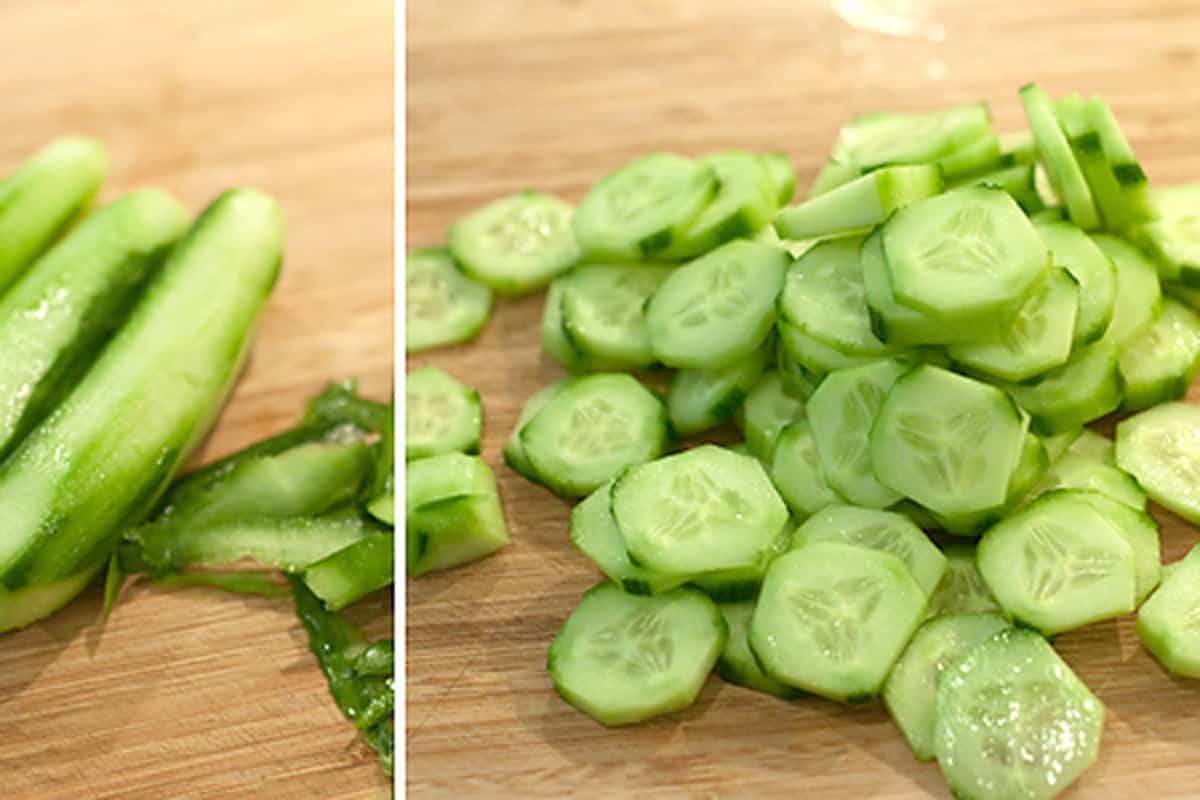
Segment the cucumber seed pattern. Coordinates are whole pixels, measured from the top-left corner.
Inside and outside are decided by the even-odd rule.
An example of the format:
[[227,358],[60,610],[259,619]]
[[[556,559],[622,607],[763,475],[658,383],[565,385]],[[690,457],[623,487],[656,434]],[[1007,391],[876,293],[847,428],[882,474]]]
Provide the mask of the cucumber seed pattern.
[[822,655],[831,662],[850,662],[862,651],[864,636],[869,635],[871,619],[883,600],[884,590],[877,579],[865,576],[837,580],[828,588],[796,589],[787,595],[787,603],[791,608],[799,625],[806,630]]
[[951,491],[958,491],[974,485],[985,477],[989,468],[987,450],[983,446],[991,429],[991,415],[980,409],[968,409],[940,418],[919,414],[903,414],[897,420],[897,433],[909,446],[914,462],[931,483]]
[[713,317],[729,320],[740,316],[752,299],[746,287],[749,277],[745,264],[735,258],[718,263],[712,267],[697,291],[687,296],[678,306],[675,315],[679,326],[683,328],[694,328],[709,324]]
[[607,664],[612,671],[620,673],[622,678],[642,680],[670,669],[674,654],[674,642],[669,634],[667,622],[660,610],[647,608],[632,612],[598,629],[582,642],[583,655],[597,662]]
[[536,255],[545,249],[548,243],[569,233],[572,209],[546,204],[518,204],[489,225],[482,233],[487,247],[505,255],[520,256]]
[[834,455],[841,467],[848,469],[857,475],[872,475],[869,440],[865,432],[869,431],[886,394],[881,387],[870,381],[861,381],[844,395],[842,406],[842,418],[836,429],[837,440]]
[[581,459],[597,459],[625,452],[639,432],[635,423],[625,411],[605,398],[592,397],[576,405],[571,411],[567,424],[558,434],[557,445],[564,452]]
[[907,541],[903,539],[898,528],[885,523],[881,523],[848,530],[845,538],[853,544],[889,553],[894,555],[911,567],[913,559],[912,549]]
[[946,572],[930,600],[927,616],[931,617],[951,613],[976,613],[997,610],[998,606],[992,598],[973,561],[952,560],[947,563]]
[[571,290],[572,300],[584,314],[589,314],[596,320],[606,327],[624,329],[639,323],[643,316],[643,307],[647,299],[663,278],[659,271],[633,268],[629,269],[619,268],[614,280],[608,286],[592,291]]
[[671,479],[669,489],[663,493],[663,500],[656,510],[655,532],[657,537],[670,542],[682,542],[692,537],[698,532],[718,528],[721,521],[745,518],[752,510],[744,497],[732,489],[722,486],[718,480],[701,468],[676,473]]
[[653,212],[662,206],[669,204],[680,188],[672,182],[661,180],[654,170],[634,170],[622,176],[609,189],[605,194],[607,209],[614,225],[628,225],[649,212]]
[[458,416],[460,400],[450,392],[425,391],[406,391],[406,436],[409,441],[415,443],[435,442],[449,434]]
[[1118,554],[1091,545],[1087,538],[1073,529],[1042,522],[1031,525],[1024,545],[1022,565],[1024,570],[1023,580],[1034,599],[1041,603],[1050,603],[1062,591],[1086,591],[1089,585],[1108,578],[1120,564]]
[[918,252],[916,263],[929,270],[956,275],[997,277],[1004,269],[1004,255],[997,239],[993,215],[985,208],[975,205],[968,205],[954,212],[929,239],[929,244]]
[[1182,616],[1180,620],[1180,627],[1194,634],[1200,634],[1200,597],[1193,593],[1190,604],[1191,606]]
[[1200,428],[1181,426],[1173,430],[1166,430],[1154,437],[1150,447],[1159,454],[1158,459],[1172,474],[1173,479],[1190,486],[1200,486]]
[[1029,352],[1031,343],[1040,341],[1045,335],[1049,324],[1046,313],[1046,307],[1050,294],[1043,289],[1038,291],[1024,305],[998,344],[1008,353],[1015,357],[1019,357]]
[[861,347],[883,347],[872,331],[861,270],[848,268],[836,259],[819,261],[803,269],[792,269],[788,274],[781,303],[782,313],[803,330],[816,338]]
[[1060,681],[1027,679],[996,681],[973,692],[966,713],[975,730],[981,731],[980,753],[988,762],[1004,768],[1027,770],[1036,775],[1038,781],[1054,786],[1074,757],[1086,749],[1089,728],[1078,721],[1080,715],[1092,716],[1089,700],[1081,710],[1079,700],[1063,689]]
[[438,269],[414,269],[410,267],[406,277],[406,309],[409,314],[421,319],[438,320],[455,301],[453,288]]

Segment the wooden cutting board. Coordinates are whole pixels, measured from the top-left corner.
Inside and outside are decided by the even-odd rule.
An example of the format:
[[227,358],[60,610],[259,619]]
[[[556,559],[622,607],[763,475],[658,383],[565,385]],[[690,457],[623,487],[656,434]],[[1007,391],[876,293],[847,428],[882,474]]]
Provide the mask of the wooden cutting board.
[[[1023,125],[1016,89],[1034,78],[1053,94],[1101,92],[1110,99],[1154,182],[1200,181],[1199,6],[1181,2],[998,2],[743,0],[733,3],[686,0],[515,0],[501,4],[425,0],[411,3],[408,15],[408,248],[441,244],[449,221],[488,200],[530,185],[578,201],[592,181],[635,156],[660,149],[693,154],[730,147],[787,151],[805,188],[828,153],[838,127],[855,113],[987,100],[1001,132]],[[598,574],[567,542],[567,504],[521,479],[503,465],[499,452],[524,399],[562,372],[539,354],[537,323],[542,297],[501,303],[477,343],[410,358],[408,368],[434,363],[480,389],[485,409],[484,457],[496,471],[514,543],[504,551],[474,565],[408,582],[407,783],[412,797],[720,797],[891,798],[948,796],[936,765],[916,764],[886,714],[878,707],[847,708],[815,698],[788,704],[710,679],[694,708],[635,727],[608,731],[565,705],[555,694],[544,668],[546,649],[556,630]],[[1170,680],[1139,647],[1129,617],[1063,635],[1057,648],[1108,707],[1102,759],[1067,796],[1075,798],[1197,797],[1200,791],[1200,683]],[[1166,560],[1174,560],[1197,540],[1197,530],[1157,508]]]
[[[333,379],[357,376],[364,394],[386,400],[392,386],[392,151],[392,8],[388,0],[355,0],[334,6],[321,0],[6,0],[0,6],[0,170],[6,169],[58,133],[94,134],[109,146],[112,164],[103,198],[148,184],[170,189],[196,212],[225,187],[251,184],[275,194],[286,210],[289,226],[284,271],[263,319],[253,360],[202,456],[213,458],[295,423],[306,399]],[[203,589],[169,590],[137,583],[129,587],[105,628],[98,626],[99,592],[92,589],[66,611],[16,634],[0,636],[0,794],[23,800],[102,798],[374,798],[388,796],[390,781],[334,705],[287,599],[247,599]],[[391,595],[384,591],[354,609],[374,637],[391,631]]]

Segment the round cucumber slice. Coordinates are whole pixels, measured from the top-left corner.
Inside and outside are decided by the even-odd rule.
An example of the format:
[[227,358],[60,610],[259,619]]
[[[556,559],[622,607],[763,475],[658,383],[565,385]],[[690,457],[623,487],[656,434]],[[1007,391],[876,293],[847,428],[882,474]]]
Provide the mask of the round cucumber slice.
[[1141,604],[1158,585],[1162,577],[1161,548],[1157,524],[1152,517],[1142,509],[1132,507],[1100,492],[1085,490],[1080,496],[1110,522],[1112,526],[1128,543],[1133,553],[1135,570],[1135,606]]
[[1039,224],[1036,229],[1051,252],[1055,264],[1068,270],[1079,283],[1078,301],[1079,305],[1072,342],[1078,347],[1097,340],[1104,335],[1111,321],[1116,295],[1117,272],[1114,263],[1093,241],[1076,226],[1068,222]]
[[530,481],[540,484],[540,480],[525,455],[520,439],[521,430],[541,409],[549,400],[560,392],[569,382],[570,378],[564,378],[549,383],[530,396],[522,407],[516,423],[507,440],[503,449],[503,458],[512,469]]
[[876,356],[853,355],[834,348],[807,334],[785,320],[780,319],[777,325],[779,347],[796,367],[805,370],[809,375],[823,377],[832,371],[867,365],[877,360]]
[[714,371],[696,370],[679,370],[673,376],[668,387],[667,406],[672,429],[678,434],[690,435],[706,431],[731,419],[758,382],[766,366],[769,354],[765,346],[729,368]]
[[1033,418],[1033,427],[1039,434],[1048,436],[1079,428],[1117,409],[1123,397],[1123,384],[1119,371],[1117,350],[1112,343],[1103,339],[1074,352],[1066,364],[1053,370],[1031,384],[1004,384],[1004,388]]
[[489,317],[493,301],[491,289],[469,278],[460,272],[448,250],[428,249],[410,252],[405,261],[405,346],[408,353],[469,341],[478,335]]
[[681,235],[664,250],[662,256],[669,258],[690,258],[708,251],[732,239],[751,236],[770,221],[775,211],[775,195],[783,189],[774,185],[762,158],[746,151],[731,150],[711,154],[699,159],[699,163],[713,170],[716,176],[718,189],[711,201]]
[[828,485],[820,460],[810,423],[806,420],[800,420],[786,426],[781,432],[772,457],[770,476],[777,489],[795,516],[802,519],[811,515],[832,504],[843,502],[843,498]]
[[721,603],[719,608],[726,623],[728,633],[724,649],[717,663],[716,672],[726,682],[787,700],[794,699],[802,694],[799,690],[775,680],[764,673],[754,657],[748,643],[749,628],[755,605],[752,600],[734,603]]
[[1116,289],[1112,315],[1104,337],[1120,346],[1146,328],[1159,314],[1162,304],[1162,289],[1155,266],[1146,256],[1123,240],[1113,236],[1096,234],[1091,237],[1093,241],[1116,266]]
[[479,453],[482,419],[482,408],[478,392],[466,386],[447,374],[433,367],[426,367],[407,374],[405,380],[405,406],[406,428],[405,442],[406,460],[450,452]]
[[946,570],[940,583],[930,598],[927,616],[932,617],[948,614],[974,614],[1001,610],[978,572],[974,545],[952,545],[942,550],[946,560]]
[[1162,309],[1157,319],[1139,333],[1127,340],[1120,350],[1119,369],[1124,386],[1124,396],[1121,406],[1122,411],[1136,411],[1159,403],[1183,398],[1200,370],[1200,316],[1178,301],[1168,297],[1162,304]]
[[1119,467],[1132,475],[1152,499],[1195,524],[1200,524],[1200,406],[1175,401],[1142,412],[1119,423],[1116,430],[1116,460]]
[[1031,501],[1042,494],[1058,489],[1080,489],[1098,492],[1139,511],[1145,511],[1147,496],[1133,477],[1112,465],[1068,451],[1054,462],[1026,497],[1026,501]]
[[769,463],[781,431],[786,426],[802,417],[805,409],[804,401],[787,393],[781,374],[774,370],[762,375],[737,412],[737,423],[744,436],[748,447],[755,456]]
[[1200,561],[1190,555],[1173,566],[1169,575],[1138,611],[1136,633],[1147,650],[1171,673],[1188,678],[1200,678]]
[[576,351],[583,354],[587,359],[629,370],[641,369],[653,365],[654,361],[643,311],[646,301],[669,274],[669,267],[654,265],[593,265],[580,266],[563,279],[561,320],[563,333]]

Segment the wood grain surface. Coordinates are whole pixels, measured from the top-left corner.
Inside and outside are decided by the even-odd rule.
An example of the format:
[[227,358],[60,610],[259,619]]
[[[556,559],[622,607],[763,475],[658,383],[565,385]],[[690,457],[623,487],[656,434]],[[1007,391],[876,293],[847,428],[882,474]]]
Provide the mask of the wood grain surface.
[[[392,384],[392,290],[393,10],[388,0],[360,0],[334,5],[318,0],[7,0],[0,4],[0,172],[60,132],[88,133],[108,144],[112,163],[103,198],[149,184],[168,188],[196,212],[228,185],[253,185],[273,193],[285,208],[289,225],[284,272],[265,313],[252,362],[202,455],[212,458],[295,423],[307,397],[332,379],[357,376],[366,395],[386,399]],[[390,780],[333,704],[288,599],[246,599],[202,589],[165,589],[133,583],[103,630],[96,624],[100,593],[94,588],[63,613],[16,634],[0,636],[0,794],[21,800],[116,798],[375,798],[389,795]],[[391,596],[385,591],[354,609],[374,637],[391,631]]]
[[[408,247],[439,245],[449,222],[482,202],[530,185],[578,201],[592,181],[636,155],[660,149],[692,154],[730,147],[788,151],[805,187],[828,152],[837,128],[854,113],[885,109],[922,109],[975,100],[989,101],[1001,132],[1024,124],[1015,90],[1034,78],[1053,94],[1100,91],[1110,100],[1154,182],[1200,181],[1199,5],[1189,2],[997,2],[745,0],[728,3],[693,0],[523,0],[486,4],[462,0],[412,0],[407,14]],[[496,470],[514,543],[492,559],[408,582],[407,784],[411,797],[716,797],[895,798],[948,796],[937,766],[917,763],[880,707],[847,708],[815,698],[788,704],[710,679],[694,708],[635,727],[608,731],[559,700],[544,669],[546,647],[581,595],[600,576],[567,542],[567,504],[519,478],[501,462],[500,449],[525,398],[562,372],[538,353],[540,295],[500,304],[483,335],[474,344],[409,358],[408,368],[434,363],[480,389],[485,407],[484,457]],[[1067,798],[1194,797],[1200,795],[1200,684],[1171,680],[1140,647],[1128,617],[1062,635],[1057,648],[1109,708],[1101,758]],[[1196,541],[1197,530],[1158,508],[1165,560],[1174,560]],[[850,25],[844,17],[905,34],[888,35]],[[867,12],[889,7],[907,11],[897,17]]]

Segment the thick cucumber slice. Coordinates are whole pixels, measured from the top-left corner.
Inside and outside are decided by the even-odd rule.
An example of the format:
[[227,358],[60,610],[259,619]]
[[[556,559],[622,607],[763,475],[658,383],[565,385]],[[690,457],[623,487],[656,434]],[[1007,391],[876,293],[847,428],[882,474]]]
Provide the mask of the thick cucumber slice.
[[589,494],[628,467],[657,458],[667,448],[668,426],[665,409],[660,399],[628,374],[598,374],[577,379],[549,400],[522,429],[519,436],[526,457],[543,484],[564,497],[579,497]]
[[47,584],[26,587],[15,591],[10,591],[0,586],[0,633],[18,629],[49,616],[65,606],[88,586],[104,564],[100,562],[80,572]]
[[808,191],[807,198],[811,199],[826,193],[855,179],[861,175],[861,171],[853,165],[831,157],[821,168],[815,177]]
[[725,369],[713,371],[697,370],[679,370],[673,376],[668,387],[667,398],[668,415],[673,429],[679,435],[690,435],[700,433],[723,424],[731,419],[757,384],[767,365],[769,351],[764,347]]
[[719,369],[749,355],[763,344],[775,321],[775,305],[789,260],[787,254],[764,244],[737,239],[675,270],[651,297],[646,307],[646,320],[653,352],[664,364],[678,368]]
[[894,214],[882,228],[882,247],[892,294],[897,302],[938,319],[957,320],[974,316],[1011,318],[1046,274],[1050,264],[1049,254],[1037,231],[1009,194],[991,187],[970,187],[910,205]]
[[865,171],[892,164],[938,164],[990,133],[990,114],[985,104],[977,103],[921,113],[877,113],[860,115],[842,128],[834,148],[834,158]]
[[586,361],[608,365],[608,369],[635,370],[649,367],[655,360],[651,347],[643,310],[645,303],[669,274],[669,268],[657,265],[584,265],[564,277],[561,292],[561,323],[563,332],[575,352],[582,354]]
[[780,681],[834,700],[853,701],[876,695],[910,637],[921,622],[927,599],[905,565],[894,554],[833,542],[820,542],[780,556],[768,570],[750,626],[749,645],[767,674]]
[[1144,647],[1170,672],[1181,677],[1200,678],[1200,561],[1194,555],[1195,548],[1189,556],[1172,566],[1170,575],[1165,577],[1161,585],[1140,608],[1137,615],[1136,632]]
[[1112,314],[1104,337],[1120,346],[1142,331],[1159,315],[1162,304],[1162,291],[1155,265],[1139,251],[1123,240],[1112,236],[1096,234],[1091,239],[1112,261],[1116,268],[1116,289]]
[[770,476],[780,494],[796,517],[803,519],[834,503],[841,503],[845,500],[828,485],[817,449],[810,423],[806,420],[801,420],[788,425],[781,431],[772,457]]
[[1117,349],[1105,339],[1076,351],[1066,364],[1048,373],[1033,384],[1003,386],[1021,407],[1033,416],[1033,428],[1040,434],[1048,436],[1076,429],[1117,409],[1122,399],[1123,385],[1118,366]]
[[751,236],[771,220],[776,210],[776,196],[783,191],[783,187],[776,187],[762,158],[749,152],[732,150],[708,155],[698,160],[701,165],[710,168],[716,175],[718,189],[711,201],[682,234],[663,250],[662,257],[683,259],[695,257],[732,239]]
[[1003,505],[972,513],[952,515],[933,514],[939,526],[949,533],[959,536],[977,537],[1012,509],[1030,492],[1049,467],[1050,461],[1041,439],[1033,433],[1025,433],[1019,462],[1009,478]]
[[1066,269],[1057,268],[1052,270],[1021,309],[1003,338],[995,342],[950,347],[947,352],[953,360],[972,371],[988,377],[1015,382],[1028,380],[1065,363],[1070,355],[1080,299],[1080,284]]
[[1104,719],[1104,707],[1040,635],[1012,627],[981,643],[943,674],[938,683],[934,753],[953,795],[964,800],[997,800],[1001,798],[1048,800],[1062,792],[1098,758]]
[[1137,510],[1146,509],[1147,496],[1131,476],[1112,465],[1079,455],[1073,452],[1068,452],[1054,462],[1036,485],[1026,497],[1026,501],[1031,501],[1042,494],[1058,489],[1080,489],[1098,492]]
[[573,225],[576,238],[585,256],[597,260],[608,259],[630,261],[656,255],[680,238],[706,207],[717,192],[717,177],[712,169],[693,160],[676,155],[662,153],[645,156],[600,179],[589,191],[576,211]]
[[489,317],[493,301],[492,289],[469,278],[460,272],[448,250],[427,249],[410,252],[405,261],[405,346],[408,353],[469,341],[478,335]]
[[1062,201],[1072,222],[1085,230],[1093,230],[1100,226],[1101,221],[1089,188],[1082,171],[1056,118],[1052,104],[1045,92],[1035,84],[1028,84],[1020,89],[1020,98],[1041,159],[1055,193]]
[[571,268],[580,259],[580,251],[572,230],[573,207],[561,199],[536,191],[526,190],[490,203],[453,223],[447,233],[449,249],[466,274],[502,294],[517,296],[543,289],[556,276]]
[[503,456],[506,463],[516,472],[532,482],[541,483],[539,479],[525,455],[520,438],[521,432],[527,423],[556,395],[572,380],[565,378],[551,382],[534,393],[523,405],[516,423],[507,440],[503,449]]
[[406,421],[405,452],[406,460],[450,452],[478,453],[480,448],[482,421],[482,408],[479,393],[434,367],[426,367],[407,374],[405,380],[405,411]]
[[783,239],[798,239],[836,235],[872,227],[881,223],[898,208],[941,193],[945,188],[940,168],[928,165],[888,167],[876,170],[810,199],[801,204],[783,209],[775,219],[774,228]]
[[725,622],[714,603],[697,590],[681,589],[654,596],[629,595],[609,582],[590,588],[559,631],[548,650],[547,667],[556,689],[565,701],[604,725],[613,726],[635,723],[684,708],[693,703],[724,647],[726,636]]
[[769,183],[772,188],[771,195],[776,206],[782,208],[791,202],[794,198],[796,187],[796,172],[789,156],[782,152],[774,152],[760,156],[767,174]]
[[1164,404],[1142,412],[1119,423],[1116,430],[1116,447],[1115,454],[1117,465],[1135,478],[1150,498],[1195,524],[1200,524],[1200,406],[1177,402]]
[[1160,403],[1183,398],[1200,370],[1200,316],[1172,298],[1167,298],[1157,319],[1141,332],[1128,339],[1120,350],[1119,369],[1125,388],[1121,411],[1136,411]]
[[1115,303],[1117,274],[1114,264],[1096,244],[1076,226],[1068,222],[1041,224],[1036,229],[1051,252],[1055,264],[1068,270],[1079,283],[1079,307],[1073,339],[1074,344],[1078,347],[1097,340],[1103,336],[1111,320]]
[[415,576],[464,564],[490,554],[508,544],[509,538],[499,499],[494,473],[480,458],[459,453],[449,453],[408,462],[405,467],[407,574]]
[[910,364],[893,360],[883,360],[861,367],[837,371],[826,377],[808,402],[808,414],[823,469],[830,486],[852,503],[873,508],[884,508],[900,500],[904,493],[887,487],[878,478],[868,434],[886,395],[900,376],[911,368]]
[[900,495],[910,497],[936,514],[950,516],[987,510],[1005,503],[1010,476],[1019,462],[1028,423],[1009,397],[999,389],[936,367],[922,365],[897,380],[882,403],[870,435],[870,458],[879,481]]
[[1078,456],[1105,464],[1115,466],[1115,445],[1113,440],[1090,429],[1084,428],[1070,444],[1069,452]]
[[886,552],[896,556],[907,566],[913,577],[926,595],[932,594],[944,575],[947,560],[938,549],[914,523],[902,514],[845,505],[829,505],[816,513],[797,529],[792,538],[791,549],[798,549],[819,542],[834,541]]
[[611,482],[599,488],[572,509],[570,516],[569,535],[574,546],[587,557],[615,584],[627,592],[635,594],[656,594],[674,589],[687,581],[688,575],[662,575],[635,565],[629,557],[622,537],[611,512]]
[[1088,501],[1087,493],[1076,490],[1060,490],[1042,495],[1026,508],[1015,513],[987,531],[978,545],[977,560],[980,574],[999,603],[1015,619],[1050,635],[1130,612],[1136,605],[1136,565],[1133,550],[1121,532]]
[[751,689],[786,700],[794,699],[802,694],[799,690],[779,682],[764,673],[754,657],[748,643],[749,626],[755,607],[755,601],[744,601],[735,603],[722,603],[718,605],[727,627],[727,637],[724,648],[717,662],[716,672],[726,682]]
[[789,267],[779,302],[779,316],[795,328],[833,348],[855,356],[884,357],[892,350],[875,336],[866,304],[863,277],[859,256],[861,239],[857,237],[845,237],[820,243],[808,251]]
[[972,614],[1002,611],[999,605],[994,599],[979,573],[976,564],[976,551],[974,545],[953,545],[944,549],[946,568],[942,579],[930,598],[927,616],[932,617],[943,615]]
[[918,630],[891,672],[883,689],[883,701],[917,759],[925,762],[934,758],[934,743],[937,714],[937,690],[942,674],[956,664],[977,645],[1010,625],[999,613],[943,615],[926,621]]
[[1133,552],[1135,567],[1135,605],[1140,605],[1159,583],[1162,577],[1161,548],[1157,523],[1142,509],[1133,507],[1101,492],[1093,491],[1084,491],[1081,496],[1109,521],[1112,525],[1125,539]]
[[774,370],[763,374],[737,412],[736,421],[744,436],[750,452],[765,462],[770,463],[775,446],[783,428],[802,417],[805,409],[805,402],[787,393],[780,374]]
[[788,521],[787,509],[758,461],[712,445],[705,445],[632,468],[620,476],[612,490],[612,512],[633,562],[662,574],[691,575],[712,570],[750,568],[769,561],[778,536]]
[[1088,124],[1100,137],[1103,149],[1111,170],[1122,190],[1128,217],[1132,222],[1145,221],[1153,217],[1147,189],[1147,179],[1143,170],[1110,108],[1102,98],[1094,95],[1085,102],[1085,113]]
[[1029,163],[1010,166],[967,179],[951,188],[957,189],[966,186],[989,186],[1007,191],[1027,214],[1033,214],[1043,209],[1043,202],[1036,189],[1035,180],[1035,166]]
[[819,380],[829,373],[837,370],[866,365],[878,360],[878,356],[853,355],[834,348],[807,334],[784,320],[780,320],[777,325],[779,347],[787,356],[795,367],[803,370],[813,377]]

